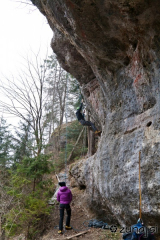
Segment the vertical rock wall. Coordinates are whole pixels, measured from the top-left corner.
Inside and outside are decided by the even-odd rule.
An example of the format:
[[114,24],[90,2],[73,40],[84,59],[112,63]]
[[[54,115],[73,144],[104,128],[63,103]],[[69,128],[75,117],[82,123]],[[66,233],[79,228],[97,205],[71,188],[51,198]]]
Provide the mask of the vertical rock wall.
[[87,186],[86,190],[89,194],[89,204],[95,211],[111,220],[115,220],[122,224],[131,223],[137,219],[139,210],[138,161],[139,151],[141,151],[142,197],[142,206],[143,216],[147,224],[158,224],[160,217],[160,2],[156,0],[136,0],[132,1],[124,0],[52,0],[31,0],[47,18],[50,25],[53,30],[54,34],[51,45],[62,67],[68,71],[76,77],[80,83],[85,97],[85,100],[95,122],[102,127],[102,134],[97,152],[94,156],[72,168],[72,175],[76,178],[79,183]]

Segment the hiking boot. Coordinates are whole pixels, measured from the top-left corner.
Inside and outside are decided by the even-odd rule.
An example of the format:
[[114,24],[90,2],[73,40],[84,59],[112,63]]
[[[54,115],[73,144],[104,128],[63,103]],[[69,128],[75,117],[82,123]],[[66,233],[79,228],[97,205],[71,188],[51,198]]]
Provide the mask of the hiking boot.
[[67,230],[71,230],[73,228],[70,226],[65,226],[66,231]]
[[60,230],[59,229],[58,234],[62,234],[62,230]]

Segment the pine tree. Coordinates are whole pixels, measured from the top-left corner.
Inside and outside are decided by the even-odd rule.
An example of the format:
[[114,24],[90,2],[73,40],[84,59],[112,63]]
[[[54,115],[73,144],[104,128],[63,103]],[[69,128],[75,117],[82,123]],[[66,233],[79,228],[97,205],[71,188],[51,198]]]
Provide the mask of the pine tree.
[[29,157],[33,156],[33,146],[32,148],[33,142],[33,135],[31,133],[31,127],[29,123],[29,120],[28,122],[20,121],[19,126],[15,131],[14,144],[14,160],[13,158],[14,163],[21,163],[24,157]]
[[9,167],[12,162],[12,158],[11,153],[13,149],[13,137],[10,132],[9,127],[3,117],[1,117],[0,122],[0,166],[3,170]]
[[[47,221],[47,217],[50,213],[51,208],[48,204],[48,200],[53,194],[53,184],[51,180],[47,175],[53,171],[53,166],[49,160],[50,156],[45,154],[40,154],[35,157],[29,157],[25,156],[20,163],[16,163],[16,168],[10,169],[10,183],[7,187],[8,191],[8,196],[12,196],[12,205],[10,209],[5,216],[6,220],[4,226],[8,236],[13,236],[19,234],[23,231],[27,240],[35,239],[39,231],[45,230],[39,227],[41,220]],[[43,222],[43,226],[45,227],[45,222]]]
[[6,121],[2,116],[0,119],[0,215],[1,219],[0,224],[1,231],[0,235],[0,239],[5,239],[5,231],[2,227],[2,226],[5,222],[5,217],[3,216],[7,213],[9,206],[10,208],[11,197],[8,196],[6,191],[6,187],[9,185],[10,181],[10,176],[8,172],[8,170],[12,164],[13,162],[12,153],[13,155],[13,139],[12,134],[11,134],[9,129],[10,125],[9,124],[8,126]]

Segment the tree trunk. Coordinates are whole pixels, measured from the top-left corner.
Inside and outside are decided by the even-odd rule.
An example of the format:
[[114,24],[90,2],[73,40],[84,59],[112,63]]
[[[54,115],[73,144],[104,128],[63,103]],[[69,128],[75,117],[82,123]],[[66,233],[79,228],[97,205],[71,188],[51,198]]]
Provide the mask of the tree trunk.
[[[88,154],[87,152],[88,157],[92,156],[96,151],[95,146],[95,136],[94,132],[90,130],[90,127],[87,127],[88,131]],[[87,115],[87,120],[89,121],[90,120],[89,115],[88,113]]]
[[34,179],[33,184],[33,193],[35,191],[36,181],[35,177]]
[[5,230],[3,229],[2,228],[2,224],[4,224],[5,218],[4,220],[1,213],[0,215],[0,240],[6,240],[5,234]]
[[96,151],[95,148],[95,136],[94,132],[92,132],[89,128],[88,126],[88,157],[92,156]]

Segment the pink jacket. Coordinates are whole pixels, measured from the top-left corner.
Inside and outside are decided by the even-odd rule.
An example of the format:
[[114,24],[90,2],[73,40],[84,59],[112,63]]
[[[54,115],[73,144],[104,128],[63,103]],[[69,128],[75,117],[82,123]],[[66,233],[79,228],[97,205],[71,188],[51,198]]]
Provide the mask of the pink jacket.
[[64,186],[63,186],[61,187],[60,188],[57,194],[57,201],[61,203],[59,204],[69,204],[72,200],[72,194],[69,188],[68,190],[68,187]]

